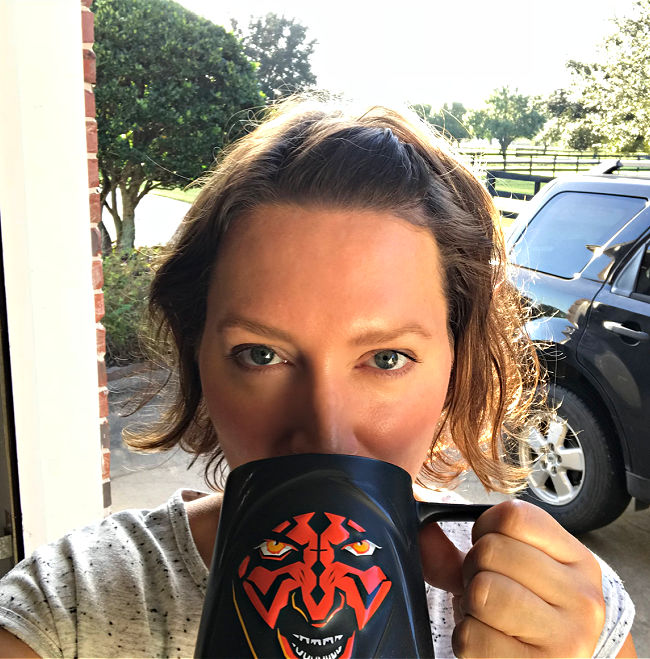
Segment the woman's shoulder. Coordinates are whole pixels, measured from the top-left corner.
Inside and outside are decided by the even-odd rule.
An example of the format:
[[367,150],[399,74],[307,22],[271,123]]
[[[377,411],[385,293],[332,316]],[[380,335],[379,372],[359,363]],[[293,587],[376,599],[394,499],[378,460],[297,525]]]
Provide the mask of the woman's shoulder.
[[35,554],[36,560],[43,555],[56,556],[70,563],[75,572],[91,579],[105,580],[108,574],[114,579],[120,575],[127,579],[140,578],[143,574],[168,570],[174,574],[181,574],[185,569],[198,587],[204,588],[207,578],[207,569],[198,552],[191,533],[186,504],[208,495],[204,493],[182,489],[176,491],[167,502],[154,509],[126,509],[113,514],[96,523],[73,531]]
[[[184,608],[191,610],[193,601],[199,612],[204,595],[208,572],[193,541],[185,507],[185,502],[201,495],[180,489],[166,503],[155,509],[121,511],[93,524],[72,531],[56,541],[41,547],[19,564],[0,581],[0,624],[40,652],[56,657],[55,647],[78,654],[83,648],[76,644],[98,641],[95,630],[101,629],[106,643],[119,627],[129,622],[135,628],[135,619],[146,621],[147,629],[166,623],[162,618]],[[182,591],[186,599],[185,604],[175,601]],[[39,639],[37,646],[33,645],[34,639]]]
[[[98,561],[107,563],[113,568],[126,565],[146,564],[150,555],[155,554],[160,556],[182,554],[190,559],[196,558],[185,507],[186,502],[198,498],[202,494],[189,490],[177,490],[165,504],[152,509],[126,509],[112,514],[101,520],[71,531],[58,540],[38,548],[31,557],[26,560],[27,565],[56,559],[68,562],[78,570],[88,574],[94,571],[89,569],[97,565]],[[112,560],[118,555],[122,559],[118,564]]]

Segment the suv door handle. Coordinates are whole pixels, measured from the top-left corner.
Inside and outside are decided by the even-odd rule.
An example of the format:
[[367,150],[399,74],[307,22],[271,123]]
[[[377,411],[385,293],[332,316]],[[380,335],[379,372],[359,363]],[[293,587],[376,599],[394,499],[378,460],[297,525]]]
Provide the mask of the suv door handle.
[[618,334],[637,341],[647,341],[650,337],[648,333],[631,329],[620,323],[612,321],[604,321],[603,324],[604,328]]

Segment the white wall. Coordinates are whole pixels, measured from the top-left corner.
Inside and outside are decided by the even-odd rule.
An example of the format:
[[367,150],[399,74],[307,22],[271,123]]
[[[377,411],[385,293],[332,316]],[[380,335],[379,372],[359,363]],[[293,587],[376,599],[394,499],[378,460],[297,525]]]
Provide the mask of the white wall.
[[79,0],[0,0],[0,207],[20,489],[26,554],[42,543],[61,536],[71,528],[99,518],[103,515],[95,324],[91,272],[91,256],[81,31],[81,9]]

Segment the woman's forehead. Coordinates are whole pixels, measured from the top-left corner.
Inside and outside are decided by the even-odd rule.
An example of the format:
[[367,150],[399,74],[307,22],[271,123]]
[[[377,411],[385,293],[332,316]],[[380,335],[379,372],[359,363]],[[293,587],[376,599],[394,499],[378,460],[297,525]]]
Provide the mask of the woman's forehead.
[[384,259],[386,263],[402,259],[405,251],[419,259],[418,265],[429,269],[439,267],[439,257],[437,245],[430,230],[389,211],[364,209],[346,209],[323,206],[305,206],[293,204],[261,205],[232,222],[221,246],[217,266],[226,261],[230,267],[250,265],[250,255],[254,254],[264,261],[276,262],[286,254],[304,256],[295,265],[309,267],[316,257],[341,260],[350,259],[354,270],[358,269],[360,262],[368,262],[374,259]]
[[364,316],[376,315],[379,309],[386,315],[394,314],[398,322],[426,312],[444,307],[446,312],[437,245],[430,231],[385,211],[349,210],[282,205],[278,206],[263,206],[231,225],[215,265],[212,290],[218,290],[218,309],[225,314],[242,314],[253,308],[273,316],[286,315],[287,306],[300,313],[312,315],[314,322],[324,322],[326,318],[356,317],[363,323]]

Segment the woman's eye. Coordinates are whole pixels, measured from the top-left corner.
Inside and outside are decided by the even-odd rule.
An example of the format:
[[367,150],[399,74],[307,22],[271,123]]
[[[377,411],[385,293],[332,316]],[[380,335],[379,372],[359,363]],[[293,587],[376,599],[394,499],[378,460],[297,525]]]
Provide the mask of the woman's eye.
[[293,545],[279,541],[271,540],[266,540],[257,547],[262,555],[262,556],[270,558],[280,558],[296,548]]
[[378,545],[366,539],[360,541],[354,542],[344,546],[343,549],[349,552],[355,556],[369,556],[373,554],[376,549],[382,549]]
[[374,354],[371,360],[371,364],[372,366],[382,370],[398,370],[403,368],[411,361],[415,361],[414,359],[400,352],[393,350],[383,350]]
[[274,350],[264,345],[254,345],[250,346],[239,346],[233,349],[231,355],[243,364],[247,366],[265,366],[286,363],[286,361],[279,357]]

